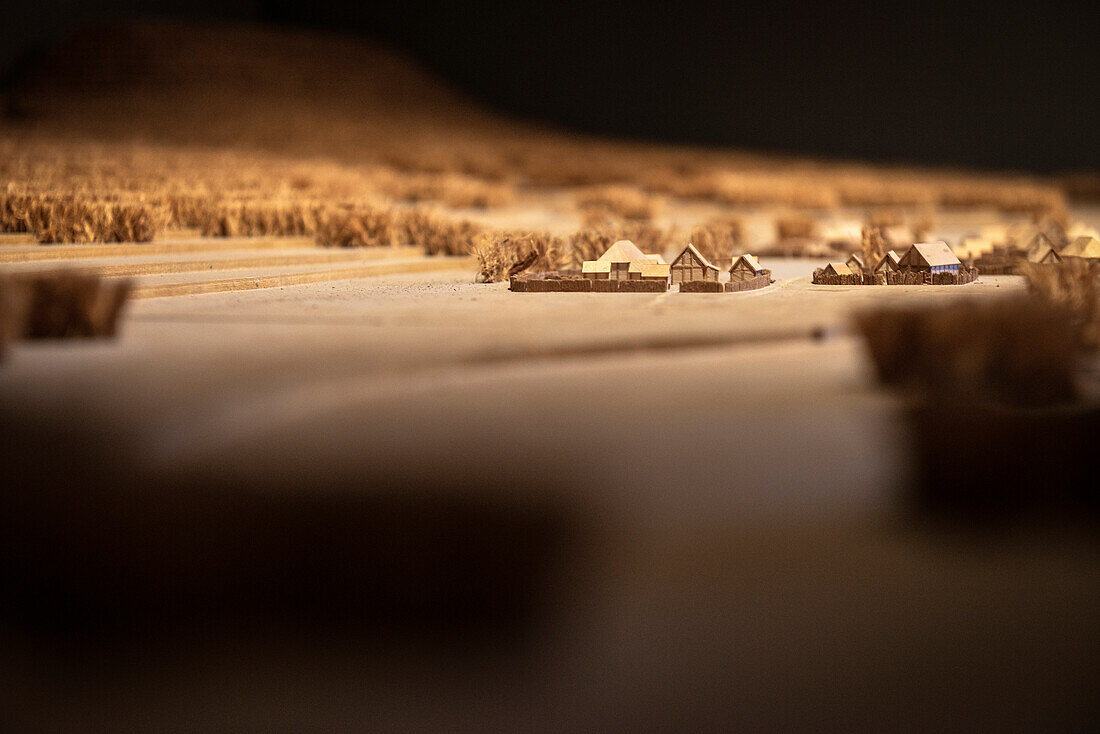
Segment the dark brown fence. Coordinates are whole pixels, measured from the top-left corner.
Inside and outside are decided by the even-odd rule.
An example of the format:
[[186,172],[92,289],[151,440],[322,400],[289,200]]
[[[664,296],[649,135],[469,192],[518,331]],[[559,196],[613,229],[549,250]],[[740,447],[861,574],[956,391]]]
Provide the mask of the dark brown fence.
[[680,293],[719,293],[723,292],[723,283],[715,281],[692,281],[680,283]]
[[617,292],[652,293],[666,292],[669,288],[666,280],[633,280],[627,281],[609,280],[591,280],[569,273],[550,273],[548,274],[522,275],[513,276],[510,280],[510,290],[517,292],[586,292],[613,293]]
[[726,292],[738,292],[758,289],[768,286],[773,282],[771,278],[771,271],[767,269],[763,269],[757,275],[752,278],[740,281],[732,281],[724,284],[724,288]]
[[862,276],[854,274],[850,275],[840,275],[826,274],[824,270],[820,268],[814,271],[812,283],[822,285],[862,285],[863,281]]
[[976,267],[961,265],[957,273],[951,272],[932,273],[928,271],[909,270],[863,275],[828,275],[821,269],[815,270],[812,283],[822,285],[923,285],[927,284],[944,285],[960,285],[970,283],[976,279],[979,272]]

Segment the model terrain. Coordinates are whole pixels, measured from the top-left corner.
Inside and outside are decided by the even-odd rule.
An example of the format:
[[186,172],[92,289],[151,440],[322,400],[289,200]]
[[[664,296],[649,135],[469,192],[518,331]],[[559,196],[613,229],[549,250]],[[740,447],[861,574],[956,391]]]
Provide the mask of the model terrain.
[[[1095,719],[1095,654],[1100,645],[1094,498],[1074,489],[1093,469],[1100,331],[1100,205],[1084,196],[1090,180],[876,165],[592,139],[487,112],[392,51],[338,39],[251,29],[146,23],[75,36],[13,87],[0,132],[0,419],[8,466],[25,468],[24,491],[1,492],[0,577],[11,592],[0,625],[0,707],[20,731],[103,729],[213,730],[231,710],[250,729],[361,728],[482,731],[890,729],[902,720],[921,730],[1086,730]],[[1048,523],[1018,536],[995,531],[1018,513]],[[102,648],[71,644],[106,629]]]

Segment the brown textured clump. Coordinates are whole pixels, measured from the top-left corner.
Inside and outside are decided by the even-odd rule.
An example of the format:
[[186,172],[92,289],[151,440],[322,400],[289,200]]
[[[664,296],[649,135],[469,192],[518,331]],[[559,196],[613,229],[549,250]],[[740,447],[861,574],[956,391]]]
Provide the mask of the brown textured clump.
[[661,197],[650,194],[635,186],[617,185],[607,185],[583,189],[575,195],[577,206],[589,220],[596,218],[611,219],[616,217],[629,220],[648,221],[659,215],[665,203]]
[[725,215],[711,218],[692,229],[690,240],[699,251],[714,264],[732,264],[733,255],[743,247],[745,235],[744,219],[737,215]]
[[1043,265],[1032,263],[1022,263],[1020,268],[1027,281],[1029,290],[1038,299],[1065,312],[1079,331],[1082,344],[1091,350],[1100,347],[1100,265],[1078,258],[1068,258],[1056,265]]
[[805,213],[797,212],[783,215],[775,220],[776,235],[778,240],[795,239],[807,239],[815,237],[817,233],[817,223],[815,218]]
[[110,337],[115,335],[121,311],[131,292],[130,281],[112,281],[93,276],[59,272],[54,274],[31,277],[9,277],[0,281],[0,331],[9,339],[32,339],[86,337]]
[[1074,367],[1081,348],[1081,330],[1066,309],[1041,298],[1023,296],[991,302],[956,302],[932,308],[901,308],[874,310],[857,314],[856,324],[866,341],[878,375],[883,382],[927,401],[951,403],[987,402],[1017,405],[1049,405],[1073,400],[1077,395]]

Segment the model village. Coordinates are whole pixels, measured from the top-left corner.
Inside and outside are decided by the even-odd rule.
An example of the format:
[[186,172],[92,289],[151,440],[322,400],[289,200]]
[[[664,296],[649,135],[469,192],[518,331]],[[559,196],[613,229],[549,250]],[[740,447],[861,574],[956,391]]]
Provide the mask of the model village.
[[[872,285],[962,285],[973,282],[981,272],[991,275],[1019,273],[1024,266],[1053,266],[1074,261],[1100,263],[1100,243],[1094,231],[1071,227],[1067,229],[1047,218],[1041,222],[983,228],[981,235],[967,235],[954,248],[942,240],[906,244],[876,228],[863,228],[861,249],[844,260],[831,261],[813,271],[812,284],[828,286]],[[660,254],[645,253],[628,239],[615,242],[597,259],[583,262],[581,269],[511,276],[511,290],[521,292],[547,292],[648,293],[674,291],[684,293],[726,293],[760,289],[773,283],[770,270],[762,267],[759,258],[747,253],[733,258],[728,270],[715,265],[690,242],[669,262]]]

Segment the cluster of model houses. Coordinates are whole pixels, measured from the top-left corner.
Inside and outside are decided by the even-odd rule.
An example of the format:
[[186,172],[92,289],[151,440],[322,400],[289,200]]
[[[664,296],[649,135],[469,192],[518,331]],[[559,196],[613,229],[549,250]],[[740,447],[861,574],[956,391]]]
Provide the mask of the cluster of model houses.
[[983,271],[1010,268],[1016,263],[1028,262],[1047,265],[1075,259],[1100,263],[1100,242],[1096,230],[1081,224],[1076,224],[1066,229],[1050,218],[1036,223],[1021,223],[1009,226],[997,225],[983,228],[981,234],[964,237],[955,251],[962,260],[975,262]]
[[901,256],[894,250],[890,250],[868,269],[859,253],[851,255],[845,262],[829,262],[823,270],[826,275],[839,276],[847,275],[864,276],[906,271],[933,273],[958,273],[961,262],[945,241],[938,241],[929,243],[915,243]]
[[[616,242],[596,260],[584,261],[582,265],[582,277],[593,280],[625,280],[662,281],[676,285],[692,282],[718,282],[720,270],[698,251],[693,244],[688,244],[670,264],[661,255],[644,253],[630,240],[621,240]],[[728,271],[731,282],[745,281],[761,275],[762,269],[754,256],[745,254],[735,259]]]

